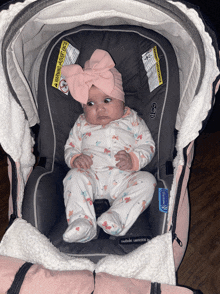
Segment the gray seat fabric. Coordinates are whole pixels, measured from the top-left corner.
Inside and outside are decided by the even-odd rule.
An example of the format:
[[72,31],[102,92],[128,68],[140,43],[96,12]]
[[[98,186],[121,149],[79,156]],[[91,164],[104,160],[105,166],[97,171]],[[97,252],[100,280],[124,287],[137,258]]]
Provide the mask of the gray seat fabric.
[[[172,179],[172,163],[175,144],[175,127],[176,115],[179,104],[179,72],[175,54],[173,48],[165,38],[155,32],[134,26],[108,27],[99,27],[83,26],[72,30],[64,32],[53,40],[48,47],[43,58],[40,72],[38,92],[38,102],[40,122],[40,127],[38,143],[38,150],[40,158],[39,165],[35,168],[30,177],[25,190],[22,212],[23,218],[35,226],[43,233],[48,236],[55,246],[65,253],[85,255],[94,260],[98,259],[107,254],[125,254],[133,250],[151,238],[163,232],[165,228],[166,213],[160,211],[158,204],[158,188],[166,188],[170,190]],[[64,161],[64,145],[68,137],[71,128],[82,111],[81,105],[73,99],[70,94],[67,95],[51,86],[61,44],[64,39],[80,52],[76,63],[83,66],[96,48],[107,50],[113,58],[117,68],[122,74],[127,105],[137,111],[140,117],[144,119],[148,126],[156,143],[156,154],[152,161],[144,170],[150,171],[156,176],[158,183],[151,206],[142,214],[125,237],[107,237],[100,233],[98,238],[86,244],[73,244],[65,243],[62,239],[62,235],[67,225],[63,200],[63,192],[62,181],[68,169]],[[144,65],[142,55],[151,50],[156,46],[159,66],[162,79],[162,84],[152,89],[149,79],[151,78]]]

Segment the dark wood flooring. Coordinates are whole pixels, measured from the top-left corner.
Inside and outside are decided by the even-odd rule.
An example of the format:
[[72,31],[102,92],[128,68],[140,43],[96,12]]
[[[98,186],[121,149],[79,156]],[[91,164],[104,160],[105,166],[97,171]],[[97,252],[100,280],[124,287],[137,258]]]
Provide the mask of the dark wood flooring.
[[203,133],[197,141],[196,146],[196,151],[191,173],[191,177],[189,183],[189,191],[191,207],[191,211],[189,241],[185,256],[178,272],[178,283],[184,285],[199,289],[205,294],[216,294],[220,293],[220,131],[213,133]]

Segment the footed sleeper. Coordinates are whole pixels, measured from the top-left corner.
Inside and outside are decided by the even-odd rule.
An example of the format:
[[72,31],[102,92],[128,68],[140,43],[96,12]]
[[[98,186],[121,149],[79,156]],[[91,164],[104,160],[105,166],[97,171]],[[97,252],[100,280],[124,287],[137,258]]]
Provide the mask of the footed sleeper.
[[[69,138],[65,146],[65,159],[70,168],[74,159],[82,153],[91,156],[93,160],[93,164],[90,169],[86,170],[80,169],[71,169],[68,173],[64,180],[64,198],[66,209],[66,216],[69,225],[63,237],[66,242],[87,242],[95,237],[97,228],[97,224],[108,234],[121,236],[126,234],[138,217],[148,206],[152,199],[156,184],[156,181],[153,175],[147,172],[139,170],[150,162],[154,154],[154,143],[150,133],[146,125],[142,119],[138,117],[135,111],[126,108],[125,115],[120,119],[112,122],[105,126],[95,125],[91,125],[87,123],[83,115],[80,116],[70,133]],[[119,150],[124,150],[131,155],[133,166],[133,170],[123,171],[116,167],[115,155]],[[101,215],[96,222],[96,217],[93,203],[95,199],[108,199],[111,206],[109,210]]]

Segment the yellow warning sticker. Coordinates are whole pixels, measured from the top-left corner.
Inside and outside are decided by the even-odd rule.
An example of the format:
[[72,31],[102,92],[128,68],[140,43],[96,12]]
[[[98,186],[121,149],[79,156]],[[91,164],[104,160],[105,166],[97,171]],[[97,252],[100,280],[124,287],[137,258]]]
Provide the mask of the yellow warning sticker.
[[160,64],[159,60],[160,60],[158,55],[157,48],[158,47],[154,46],[153,50],[155,61],[156,59],[156,67],[157,73],[159,84],[160,85],[164,84],[163,83],[163,81],[161,71]]
[[158,55],[157,48],[155,45],[153,49],[154,57],[157,63],[159,60],[159,56]]
[[160,59],[158,55],[157,46],[155,46],[146,52],[142,55],[142,59],[148,78],[149,89],[150,91],[151,92],[159,86],[163,84],[163,82],[160,64]]
[[61,70],[66,57],[67,47],[68,49],[69,44],[70,43],[64,40],[63,40],[61,44],[61,45],[57,61],[54,75],[53,79],[52,86],[57,89],[59,88],[59,86],[61,75]]

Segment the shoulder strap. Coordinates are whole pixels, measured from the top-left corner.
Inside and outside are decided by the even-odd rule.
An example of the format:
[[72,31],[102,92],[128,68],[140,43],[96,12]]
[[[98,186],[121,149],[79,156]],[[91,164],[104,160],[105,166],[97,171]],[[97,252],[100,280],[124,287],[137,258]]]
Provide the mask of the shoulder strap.
[[28,262],[25,262],[20,268],[16,274],[13,282],[10,288],[7,292],[7,294],[19,294],[21,288],[26,274],[30,268],[33,264]]
[[151,283],[151,290],[150,294],[161,294],[161,285],[158,283]]

